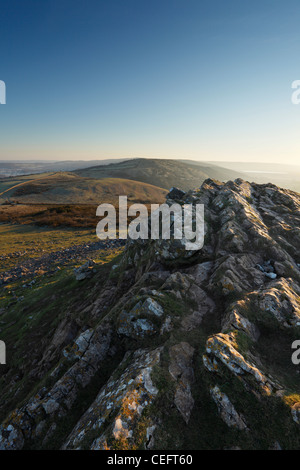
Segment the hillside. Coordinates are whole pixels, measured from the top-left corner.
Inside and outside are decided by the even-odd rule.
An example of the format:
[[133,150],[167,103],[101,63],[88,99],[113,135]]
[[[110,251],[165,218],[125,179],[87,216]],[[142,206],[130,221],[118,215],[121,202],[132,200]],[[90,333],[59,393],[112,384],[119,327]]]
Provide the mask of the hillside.
[[88,177],[82,177],[73,173],[63,172],[59,173],[27,176],[28,177],[10,178],[9,181],[5,180],[0,181],[0,202],[11,200],[24,204],[99,204],[105,202],[117,204],[119,195],[127,195],[129,200],[133,202],[150,203],[148,202],[158,203],[162,201],[166,193],[165,190],[154,185],[122,178],[105,178],[101,180]]
[[[291,165],[284,163],[279,164],[277,163],[253,162],[231,162],[223,161],[221,162],[208,162],[209,165],[214,164],[216,167],[221,166],[229,170],[233,170],[236,172],[240,172],[241,177],[251,182],[254,181],[257,183],[264,184],[271,182],[278,186],[298,192],[300,192],[300,165]],[[199,162],[187,161],[197,165],[203,165],[203,162]]]
[[[186,160],[174,160],[138,158],[112,162],[107,160],[87,168],[92,162],[78,162],[78,168],[73,171],[60,171],[11,177],[7,178],[0,178],[0,203],[9,198],[15,198],[22,203],[53,203],[57,204],[74,203],[98,204],[99,199],[104,198],[105,202],[115,203],[116,197],[120,194],[129,194],[131,199],[141,202],[149,201],[154,197],[153,203],[158,202],[154,195],[155,191],[154,187],[158,187],[159,199],[166,194],[161,192],[161,188],[168,190],[172,187],[179,187],[185,190],[192,189],[199,186],[205,179],[210,178],[225,181],[241,178],[258,183],[272,183],[291,190],[300,191],[300,168],[277,164],[272,165],[261,163],[209,162]],[[75,168],[76,162],[55,162],[56,168]],[[143,183],[152,187],[142,187],[137,183]],[[32,164],[28,162],[28,170],[32,169]],[[128,180],[137,182],[130,184]],[[23,163],[24,171],[27,165]],[[14,186],[14,190],[8,189]]]
[[242,173],[208,164],[203,164],[197,163],[197,165],[177,160],[157,159],[139,159],[128,160],[118,163],[112,163],[108,165],[95,166],[88,168],[74,171],[75,174],[86,177],[99,178],[124,178],[138,181],[150,184],[154,184],[162,188],[169,189],[172,187],[179,187],[185,190],[192,189],[199,186],[206,178],[214,178],[223,181],[243,176]]
[[70,160],[62,161],[40,160],[8,160],[0,160],[0,178],[6,176],[10,177],[10,176],[14,177],[23,175],[36,174],[46,172],[70,171],[82,168],[86,168],[92,166],[96,164],[103,165],[114,162],[122,161],[124,159],[103,159],[101,160],[92,160],[88,161],[78,160],[74,161]]
[[111,261],[82,268],[83,280],[76,280],[75,275],[54,278],[46,287],[23,289],[23,301],[1,300],[1,339],[7,343],[8,363],[1,370],[0,425],[0,449],[159,449],[163,450],[222,449],[297,449],[300,445],[300,386],[299,367],[291,361],[293,340],[300,340],[300,194],[270,185],[250,184],[240,179],[224,183],[209,179],[197,190],[182,194],[180,203],[201,203],[205,205],[205,244],[200,251],[185,250],[185,240],[128,241],[123,253]]

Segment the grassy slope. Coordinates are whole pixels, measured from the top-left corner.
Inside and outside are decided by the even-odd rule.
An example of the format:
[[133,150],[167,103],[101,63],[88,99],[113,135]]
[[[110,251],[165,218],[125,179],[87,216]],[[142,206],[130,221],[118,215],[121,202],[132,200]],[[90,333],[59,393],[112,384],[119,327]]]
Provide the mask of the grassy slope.
[[[58,324],[68,315],[79,323],[81,321],[90,326],[94,326],[92,319],[82,315],[83,305],[97,297],[100,285],[107,279],[112,266],[121,249],[112,249],[110,250],[100,250],[95,258],[97,262],[96,273],[93,278],[81,282],[80,289],[72,271],[75,265],[71,264],[53,275],[43,275],[35,279],[36,283],[31,289],[22,289],[22,280],[4,289],[0,289],[0,319],[1,339],[5,341],[7,348],[7,366],[2,366],[0,373],[0,420],[4,418],[10,410],[25,399],[27,395],[32,393],[32,388],[38,388],[52,379],[48,373],[39,383],[32,379],[29,373],[34,362],[40,360],[43,353],[41,342],[45,345],[49,343]],[[21,302],[14,300],[20,296],[24,297]],[[15,384],[12,377],[18,377]],[[5,313],[1,312],[1,308],[5,308]],[[75,415],[75,422],[80,417]],[[5,401],[5,408],[1,407]],[[84,297],[81,292],[85,292]]]
[[166,191],[156,186],[122,178],[106,178],[100,181],[96,179],[88,177],[81,177],[73,173],[61,172],[63,173],[48,174],[38,178],[26,177],[23,180],[19,177],[15,179],[10,178],[9,181],[0,180],[0,203],[8,199],[13,200],[27,204],[41,203],[70,204],[99,204],[103,202],[116,203],[119,195],[127,195],[130,202],[151,202],[158,203],[163,201]]
[[1,256],[12,254],[16,252],[21,254],[17,256],[11,256],[9,259],[1,260],[1,271],[12,268],[16,265],[29,258],[37,258],[48,253],[58,251],[76,245],[88,244],[99,241],[95,230],[80,228],[76,229],[64,228],[39,227],[34,225],[22,225],[0,224],[0,231]]
[[8,177],[0,178],[0,198],[2,197],[2,193],[5,192],[14,186],[15,186],[26,183],[26,182],[43,178],[48,177],[49,177],[54,173],[39,173],[41,174],[20,175],[22,176]]
[[208,178],[213,178],[222,180],[234,179],[242,175],[232,170],[228,170],[207,164],[200,165],[196,165],[176,160],[150,159],[133,159],[128,161],[107,165],[97,166],[81,170],[76,170],[75,173],[82,176],[102,179],[110,177],[119,178],[125,178],[151,184],[155,183],[159,187],[169,189],[173,186],[179,187],[185,190],[192,189],[196,187],[200,187],[203,181]]

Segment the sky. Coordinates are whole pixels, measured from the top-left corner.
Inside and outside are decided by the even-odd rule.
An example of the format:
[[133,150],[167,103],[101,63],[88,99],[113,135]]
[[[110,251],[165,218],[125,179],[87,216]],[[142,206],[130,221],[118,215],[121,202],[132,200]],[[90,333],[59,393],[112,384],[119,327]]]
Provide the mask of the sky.
[[131,157],[182,158],[199,160],[298,163],[300,150],[300,105],[291,104],[292,82],[300,79],[300,0],[42,0],[0,0],[0,79],[6,83],[6,105],[0,105],[0,159],[29,159],[82,160]]

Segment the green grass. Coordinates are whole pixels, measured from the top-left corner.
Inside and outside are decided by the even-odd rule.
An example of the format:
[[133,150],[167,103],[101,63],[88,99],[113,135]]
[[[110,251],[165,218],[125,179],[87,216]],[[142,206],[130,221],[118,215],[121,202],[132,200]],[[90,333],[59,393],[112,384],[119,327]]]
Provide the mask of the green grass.
[[[1,260],[1,270],[2,272],[15,266],[25,260],[31,258],[37,258],[48,253],[66,249],[74,245],[88,244],[94,242],[99,241],[95,229],[83,229],[39,227],[34,225],[22,225],[0,224],[0,239],[1,255],[8,255],[17,252],[27,252],[20,256],[11,258],[7,260]],[[94,252],[90,255],[94,257]]]
[[[0,309],[4,307],[4,313],[0,316],[1,339],[5,342],[7,351],[7,365],[0,368],[0,380],[1,393],[0,402],[0,420],[4,418],[9,412],[30,394],[37,383],[30,375],[34,363],[40,360],[44,352],[49,346],[55,330],[60,322],[67,317],[88,327],[93,327],[100,318],[92,318],[83,313],[83,307],[87,301],[91,302],[97,297],[99,290],[99,285],[103,284],[107,279],[115,258],[119,251],[118,249],[108,251],[98,252],[99,263],[96,267],[96,272],[92,278],[80,282],[80,287],[73,274],[73,266],[67,266],[51,276],[40,276],[32,288],[23,289],[20,282],[14,284],[14,290],[16,297],[23,296],[23,301],[16,301],[7,289],[2,289],[0,301]],[[18,379],[11,389],[10,380],[17,375]],[[1,406],[5,401],[5,410]],[[52,366],[56,365],[55,361]]]
[[195,188],[199,188],[205,179],[211,178],[222,180],[234,179],[241,175],[231,170],[229,170],[206,163],[195,162],[175,160],[153,159],[141,159],[137,158],[126,161],[115,163],[108,165],[100,165],[84,169],[76,170],[75,173],[80,176],[97,178],[101,179],[106,178],[129,178],[127,179],[153,184],[154,181],[157,186],[162,188],[169,189],[174,186],[187,190]]
[[128,195],[128,199],[133,202],[150,203],[158,203],[163,202],[167,191],[159,186],[153,185],[153,181],[149,182],[134,181],[132,178],[127,179],[121,176],[99,179],[92,177],[79,176],[74,173],[60,172],[54,174],[36,175],[40,177],[12,180],[3,183],[3,192],[0,191],[0,200],[2,203],[8,201],[26,204],[34,204],[38,203],[49,204],[100,204],[104,202],[117,204],[119,195]]

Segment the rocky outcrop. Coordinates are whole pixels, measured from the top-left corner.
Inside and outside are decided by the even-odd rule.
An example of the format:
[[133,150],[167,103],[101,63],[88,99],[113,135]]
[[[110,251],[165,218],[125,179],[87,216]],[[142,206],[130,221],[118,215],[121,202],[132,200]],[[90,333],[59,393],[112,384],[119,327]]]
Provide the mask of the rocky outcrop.
[[[54,252],[44,254],[38,258],[39,249],[35,248],[22,252],[14,252],[7,255],[0,256],[0,260],[4,261],[11,258],[13,259],[24,258],[23,260],[17,263],[15,267],[4,272],[0,272],[0,287],[2,286],[18,280],[27,280],[37,276],[41,273],[53,273],[62,266],[66,265],[72,261],[83,261],[89,256],[93,256],[93,253],[100,249],[108,249],[124,245],[124,240],[105,240],[89,243],[91,244],[76,245]],[[31,287],[34,282],[35,284],[35,278],[23,285],[26,287]]]
[[224,421],[229,427],[233,427],[241,431],[247,430],[246,424],[242,416],[238,414],[234,407],[225,393],[222,393],[219,387],[215,386],[209,390],[213,400],[216,404],[221,417]]
[[[101,390],[95,401],[90,407],[83,417],[79,421],[63,446],[64,449],[80,448],[84,439],[87,440],[87,435],[92,431],[99,430],[99,437],[93,440],[89,449],[96,450],[113,448],[118,445],[118,442],[122,443],[129,449],[134,449],[137,445],[135,433],[139,425],[142,424],[144,435],[137,438],[146,438],[147,430],[154,424],[149,420],[143,420],[143,414],[146,409],[150,407],[158,392],[152,382],[151,375],[154,366],[159,363],[160,353],[159,348],[152,351],[138,350],[132,355],[126,355],[116,375],[120,374],[116,380],[113,376],[108,382],[106,386]],[[130,359],[130,364],[122,374],[123,365]]]
[[[76,344],[77,360],[61,377],[50,390],[43,388],[35,395],[31,397],[27,404],[19,409],[14,410],[0,426],[0,450],[6,449],[17,450],[22,449],[24,444],[24,439],[32,439],[39,438],[47,432],[45,437],[49,437],[56,429],[56,422],[67,415],[68,411],[72,409],[81,389],[87,387],[101,365],[107,357],[111,343],[112,330],[108,324],[103,323],[90,335],[85,334],[85,343],[80,351],[77,344],[82,345],[82,335],[77,340]],[[59,367],[52,372],[54,376],[59,375],[60,372]]]
[[232,334],[227,335],[220,333],[209,338],[207,342],[206,349],[207,356],[205,354],[204,365],[209,364],[208,370],[213,371],[218,371],[218,363],[219,361],[233,373],[238,376],[245,376],[249,375],[253,377],[262,391],[268,394],[272,392],[272,382],[253,364],[247,361],[238,351],[233,345],[234,343],[234,335]]
[[125,310],[122,311],[119,317],[117,331],[119,334],[134,338],[135,337],[142,337],[154,335],[157,331],[157,328],[151,319],[156,317],[161,318],[164,312],[160,304],[155,300],[149,297],[144,301],[140,301],[134,306],[132,310],[128,312]]
[[81,281],[91,277],[94,271],[93,269],[95,264],[96,263],[92,260],[89,260],[81,266],[78,266],[80,267],[74,269],[74,271],[75,277],[77,281]]
[[194,379],[194,373],[192,365],[192,361],[194,352],[194,348],[190,346],[190,343],[182,342],[171,347],[169,351],[170,361],[169,372],[176,383],[174,402],[178,410],[187,424],[188,424],[194,404],[194,400],[190,389]]
[[[0,429],[0,449],[44,448],[83,449],[141,449],[234,448],[245,449],[298,448],[300,444],[299,394],[300,381],[297,367],[291,363],[291,344],[294,339],[300,339],[300,237],[300,194],[268,185],[251,184],[241,180],[225,183],[206,179],[201,188],[186,192],[173,188],[167,196],[167,203],[191,204],[199,203],[205,206],[205,237],[203,249],[186,250],[187,240],[129,240],[121,257],[111,270],[109,278],[99,283],[97,297],[86,301],[80,320],[68,317],[60,323],[43,355],[43,371],[48,368],[50,383],[44,383],[15,409],[9,411]],[[77,276],[91,272],[93,266],[86,266]],[[90,281],[89,273],[84,284],[87,292]],[[84,404],[77,415],[78,403]],[[92,327],[87,319],[94,319]]]

